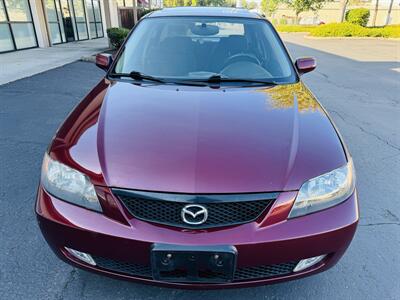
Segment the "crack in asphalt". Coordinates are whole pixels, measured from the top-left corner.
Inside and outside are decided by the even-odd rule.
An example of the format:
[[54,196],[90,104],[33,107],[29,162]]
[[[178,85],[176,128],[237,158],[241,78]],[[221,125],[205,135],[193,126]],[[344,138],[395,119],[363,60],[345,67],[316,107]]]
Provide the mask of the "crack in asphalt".
[[363,224],[359,224],[359,226],[366,227],[371,226],[375,226],[390,225],[398,225],[399,227],[400,223],[396,222],[380,222],[378,223],[371,223]]
[[338,116],[346,123],[351,126],[359,128],[362,132],[366,133],[366,134],[374,137],[388,146],[398,151],[400,151],[400,147],[394,145],[388,141],[376,134],[369,131],[368,131],[360,125],[349,122],[342,114],[337,111],[330,109],[328,109],[329,112],[333,112],[334,113]]
[[[357,95],[353,93],[355,92],[355,91],[353,87],[349,87],[343,84],[340,84],[336,81],[331,80],[329,75],[326,74],[319,71],[316,71],[316,73],[320,75],[325,79],[327,83],[336,87],[340,89],[344,89],[350,91],[355,95],[353,96],[357,96],[361,102],[366,103],[370,103],[370,101],[366,101],[365,99],[369,99],[370,97],[371,96],[367,93],[360,90],[357,90]],[[392,102],[396,105],[398,105],[400,102],[396,99],[392,98],[388,98],[386,99]],[[364,95],[361,97],[359,96]]]
[[69,274],[60,292],[56,297],[57,300],[62,300],[64,299],[64,295],[71,283],[75,280],[75,276],[77,273],[77,269],[73,268],[69,273]]

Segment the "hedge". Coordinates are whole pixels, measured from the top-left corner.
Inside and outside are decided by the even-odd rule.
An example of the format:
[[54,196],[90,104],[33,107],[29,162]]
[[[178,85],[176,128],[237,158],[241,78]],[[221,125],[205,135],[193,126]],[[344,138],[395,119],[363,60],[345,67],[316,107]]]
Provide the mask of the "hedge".
[[129,33],[129,30],[125,28],[110,28],[108,29],[107,30],[107,34],[111,44],[114,49],[116,49],[120,48],[120,47]]
[[370,16],[370,12],[369,9],[363,8],[356,8],[358,9],[353,9],[346,12],[345,18],[347,22],[365,27],[367,24]]
[[400,38],[400,25],[394,25],[383,27],[366,27],[346,22],[344,23],[333,23],[329,24],[321,25],[310,31],[310,36],[323,37],[372,37],[395,38]]

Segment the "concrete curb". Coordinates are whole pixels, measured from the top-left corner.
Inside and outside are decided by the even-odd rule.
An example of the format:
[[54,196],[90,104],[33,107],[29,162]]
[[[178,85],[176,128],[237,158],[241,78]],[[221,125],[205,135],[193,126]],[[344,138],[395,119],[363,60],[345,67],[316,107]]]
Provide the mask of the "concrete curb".
[[308,39],[325,40],[329,39],[336,40],[391,40],[400,41],[400,38],[393,38],[375,37],[316,37],[308,35],[304,35],[304,38]]
[[88,62],[95,63],[96,59],[96,55],[93,55],[89,56],[82,56],[79,60],[84,62]]

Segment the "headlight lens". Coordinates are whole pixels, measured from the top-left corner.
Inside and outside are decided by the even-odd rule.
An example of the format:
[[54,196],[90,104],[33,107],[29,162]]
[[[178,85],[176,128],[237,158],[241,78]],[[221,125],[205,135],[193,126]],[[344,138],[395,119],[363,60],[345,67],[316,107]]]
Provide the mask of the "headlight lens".
[[350,158],[347,164],[344,166],[322,175],[309,180],[302,185],[296,198],[295,202],[289,215],[289,218],[297,217],[328,208],[344,201],[353,193],[355,186],[355,174],[352,159]]
[[87,176],[78,171],[71,168],[50,158],[50,157],[46,152],[43,162],[41,180],[44,188],[51,194],[60,199],[97,211],[101,212],[102,210],[93,185]]

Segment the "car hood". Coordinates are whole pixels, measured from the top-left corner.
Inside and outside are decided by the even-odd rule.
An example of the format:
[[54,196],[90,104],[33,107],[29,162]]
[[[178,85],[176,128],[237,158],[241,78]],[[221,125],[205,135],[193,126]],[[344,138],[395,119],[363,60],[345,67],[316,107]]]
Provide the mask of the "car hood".
[[[110,82],[104,79],[75,110],[60,129],[53,145],[54,155],[63,156],[62,160],[88,174],[96,184],[102,184],[113,187],[154,191],[189,193],[238,193],[298,190],[304,181],[344,165],[346,158],[340,139],[329,119],[320,105],[306,87],[301,83],[264,88],[240,88],[214,89],[206,87],[180,87],[169,85],[136,85],[129,82]],[[56,149],[62,149],[62,154],[57,154]]]

